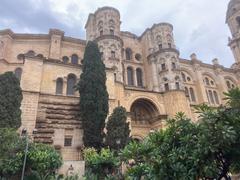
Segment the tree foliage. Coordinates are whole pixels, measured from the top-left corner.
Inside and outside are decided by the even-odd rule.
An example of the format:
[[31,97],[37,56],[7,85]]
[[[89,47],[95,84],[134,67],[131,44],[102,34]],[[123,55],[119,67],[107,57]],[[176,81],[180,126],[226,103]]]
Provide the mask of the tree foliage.
[[25,143],[20,139],[18,134],[17,134],[15,129],[1,128],[0,129],[0,144],[1,142],[0,151],[0,177],[10,177],[19,174],[21,170],[22,166],[22,158],[19,154],[19,152],[24,151]]
[[110,176],[114,173],[116,174],[117,167],[118,167],[120,163],[119,158],[114,156],[114,153],[109,150],[111,149],[104,149],[104,148],[99,152],[98,152],[93,148],[89,148],[84,150],[84,158],[86,165],[86,170],[85,177],[88,179],[94,179],[98,180],[99,179],[103,179]]
[[233,108],[237,108],[240,109],[240,90],[237,86],[237,88],[234,88],[229,91],[230,92],[224,93],[226,97],[225,96],[225,100],[227,100],[227,104],[231,107]]
[[[6,129],[0,128],[0,140],[1,144],[0,149],[0,180],[2,176],[3,177],[7,178],[20,177],[23,165],[23,161],[25,152],[26,140],[25,138],[20,138],[15,129]],[[26,168],[25,175],[27,176],[31,175],[36,174],[38,175],[40,179],[45,179],[50,176],[54,174],[56,170],[62,165],[62,159],[59,153],[52,147],[48,145],[32,143],[30,142],[28,151],[27,155]]]
[[31,144],[28,155],[27,157],[28,157],[27,161],[28,165],[27,167],[32,171],[36,171],[40,175],[41,179],[47,179],[45,178],[54,175],[56,170],[62,165],[62,159],[60,154],[51,146],[45,144],[41,144],[35,143],[33,144]]
[[240,172],[240,109],[239,102],[240,92],[239,88],[228,91],[230,92],[226,93],[228,101],[227,104],[230,106],[224,107],[222,106],[216,109],[208,108],[202,108],[202,111],[200,115],[200,121],[199,126],[201,129],[201,137],[200,142],[203,146],[208,154],[206,155],[211,162],[215,162],[216,168],[216,173],[213,177],[219,179],[230,179],[229,172]]
[[122,156],[128,164],[128,160],[134,159],[134,162],[128,172],[129,176],[140,178],[145,176],[145,179],[160,179],[168,180],[173,179],[184,180],[188,180],[196,179],[198,170],[197,166],[199,162],[197,162],[195,156],[197,156],[195,150],[199,148],[198,146],[197,139],[198,129],[191,121],[181,114],[178,114],[175,119],[168,120],[168,127],[165,131],[161,130],[150,134],[142,143],[133,142],[127,146],[122,152]]
[[104,135],[103,130],[105,126],[105,120],[107,116],[108,112],[108,94],[105,83],[106,83],[106,77],[105,66],[101,60],[101,56],[97,44],[94,42],[89,41],[86,47],[84,55],[83,64],[83,70],[78,84],[78,88],[80,95],[80,104],[79,102],[80,110],[80,117],[83,123],[83,131],[84,129],[83,137],[84,145],[87,147],[94,147],[98,149],[102,146],[103,137]]
[[[106,140],[106,144],[111,148],[109,149],[113,149],[117,150],[121,148],[124,148],[125,146],[129,141],[129,135],[130,133],[129,124],[127,121],[127,113],[125,108],[121,106],[120,107],[116,107],[113,111],[113,112],[109,118],[106,128],[107,129]],[[117,144],[117,141],[119,141],[119,144]]]
[[0,75],[0,127],[3,128],[19,128],[21,125],[21,112],[20,108],[22,99],[22,92],[20,87],[20,83],[18,79],[12,72],[7,72],[5,73]]
[[170,180],[171,179],[185,180],[198,179],[215,179],[219,180],[223,179],[230,180],[230,172],[240,172],[240,108],[239,104],[240,90],[237,88],[226,93],[228,106],[222,106],[218,108],[213,108],[206,105],[201,105],[196,108],[199,114],[199,119],[198,123],[193,123],[181,113],[178,113],[175,118],[168,120],[167,128],[150,134],[143,142],[139,143],[133,142],[126,146],[122,153],[123,160],[127,163],[131,162],[129,165],[128,175],[135,178],[139,179],[143,177],[146,179]]

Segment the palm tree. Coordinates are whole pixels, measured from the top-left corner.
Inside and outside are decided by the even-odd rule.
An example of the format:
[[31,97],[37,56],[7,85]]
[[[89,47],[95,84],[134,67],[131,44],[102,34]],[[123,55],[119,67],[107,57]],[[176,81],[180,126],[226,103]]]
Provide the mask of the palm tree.
[[236,87],[238,88],[234,88],[229,91],[223,94],[227,97],[223,99],[228,101],[227,102],[227,103],[230,107],[240,109],[240,88]]

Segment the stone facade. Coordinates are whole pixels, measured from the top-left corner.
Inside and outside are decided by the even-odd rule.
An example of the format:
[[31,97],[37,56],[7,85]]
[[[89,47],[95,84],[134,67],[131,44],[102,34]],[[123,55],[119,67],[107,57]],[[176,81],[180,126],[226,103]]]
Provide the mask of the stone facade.
[[240,1],[232,0],[229,5],[227,20],[233,36],[229,40],[229,45],[233,51],[236,62],[231,68],[226,68],[219,64],[218,60],[214,59],[212,64],[205,64],[193,53],[188,60],[180,57],[180,53],[175,44],[172,25],[168,23],[155,24],[150,28],[146,29],[141,36],[128,32],[120,31],[120,14],[117,9],[110,7],[99,8],[95,13],[89,15],[86,25],[86,40],[83,40],[65,36],[63,31],[51,28],[48,34],[21,34],[15,33],[8,29],[0,31],[0,73],[13,70],[20,79],[23,92],[22,113],[22,124],[30,133],[35,127],[38,131],[34,136],[35,141],[51,144],[62,153],[63,159],[67,162],[77,161],[81,160],[82,134],[81,122],[77,119],[79,94],[73,91],[73,87],[79,79],[82,69],[81,61],[83,57],[86,44],[88,40],[94,40],[98,43],[102,58],[106,66],[107,82],[107,88],[109,95],[110,112],[119,105],[124,106],[128,112],[128,119],[131,125],[131,136],[137,139],[141,139],[148,134],[151,130],[163,128],[167,118],[172,117],[179,111],[183,111],[189,117],[196,121],[198,116],[194,113],[194,105],[206,103],[216,107],[223,103],[223,92],[240,85],[240,43],[239,39],[240,11]]

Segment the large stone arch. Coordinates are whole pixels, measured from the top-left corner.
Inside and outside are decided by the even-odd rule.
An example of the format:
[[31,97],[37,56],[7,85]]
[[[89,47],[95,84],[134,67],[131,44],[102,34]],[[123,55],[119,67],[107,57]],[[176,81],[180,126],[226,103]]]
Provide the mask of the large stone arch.
[[126,107],[125,107],[128,112],[130,112],[131,107],[134,102],[138,99],[144,99],[149,101],[156,106],[157,110],[162,114],[166,114],[166,111],[163,104],[159,103],[159,99],[157,97],[153,97],[145,95],[137,95],[132,97],[128,100],[127,105]]
[[212,74],[214,73],[208,72],[206,72],[206,71],[202,73],[203,78],[204,76],[208,76],[214,80],[215,82],[216,83],[217,83],[217,79],[216,75]]
[[185,73],[189,74],[189,75],[192,79],[194,83],[196,80],[196,78],[193,72],[190,70],[184,67],[181,67],[181,72],[187,72]]
[[138,122],[150,123],[152,121],[156,121],[154,120],[160,116],[160,113],[156,105],[154,104],[150,101],[146,99],[140,98],[133,102],[130,109],[131,121]]
[[147,98],[143,97],[142,98],[138,98],[133,101],[130,107],[129,113],[129,117],[131,121],[132,127],[135,125],[145,125],[150,127],[157,123],[161,123],[161,121],[167,116],[164,114],[160,112],[158,105],[157,107],[157,103],[155,103],[151,100]]
[[138,137],[145,137],[154,129],[159,129],[163,127],[164,125],[164,120],[166,120],[167,116],[163,113],[161,112],[157,102],[149,98],[143,97],[139,97],[137,98],[132,99],[129,111],[129,116],[128,116],[131,126],[131,135],[140,141],[142,139]]
[[214,86],[218,88],[221,86],[221,83],[219,82],[217,77],[214,73],[208,72],[206,72],[206,71],[202,73],[203,80],[205,75],[206,76],[210,78],[214,81],[215,85]]
[[227,75],[223,77],[225,78],[223,79],[228,80],[229,79],[230,80],[236,85],[238,85],[237,81],[238,82],[238,80],[237,80],[232,76]]

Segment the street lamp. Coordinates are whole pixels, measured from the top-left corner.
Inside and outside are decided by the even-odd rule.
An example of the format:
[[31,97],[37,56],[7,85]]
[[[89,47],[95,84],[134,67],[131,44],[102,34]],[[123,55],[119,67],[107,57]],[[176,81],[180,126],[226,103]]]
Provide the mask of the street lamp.
[[[119,138],[116,139],[117,149],[117,155],[119,152],[121,141],[121,139]],[[117,174],[120,175],[120,168],[118,166],[117,170]]]
[[154,131],[156,130],[152,129],[148,132],[150,132],[150,134],[156,132]]
[[118,148],[121,143],[121,139],[116,139],[116,143],[118,146]]
[[[21,180],[25,179],[24,178],[25,169],[27,156],[28,149],[29,143],[28,135],[27,130],[28,129],[24,128],[23,127],[21,135],[26,138],[26,144],[24,158],[23,166],[22,171]],[[33,129],[32,135],[33,133],[34,135],[37,131],[37,129]]]

